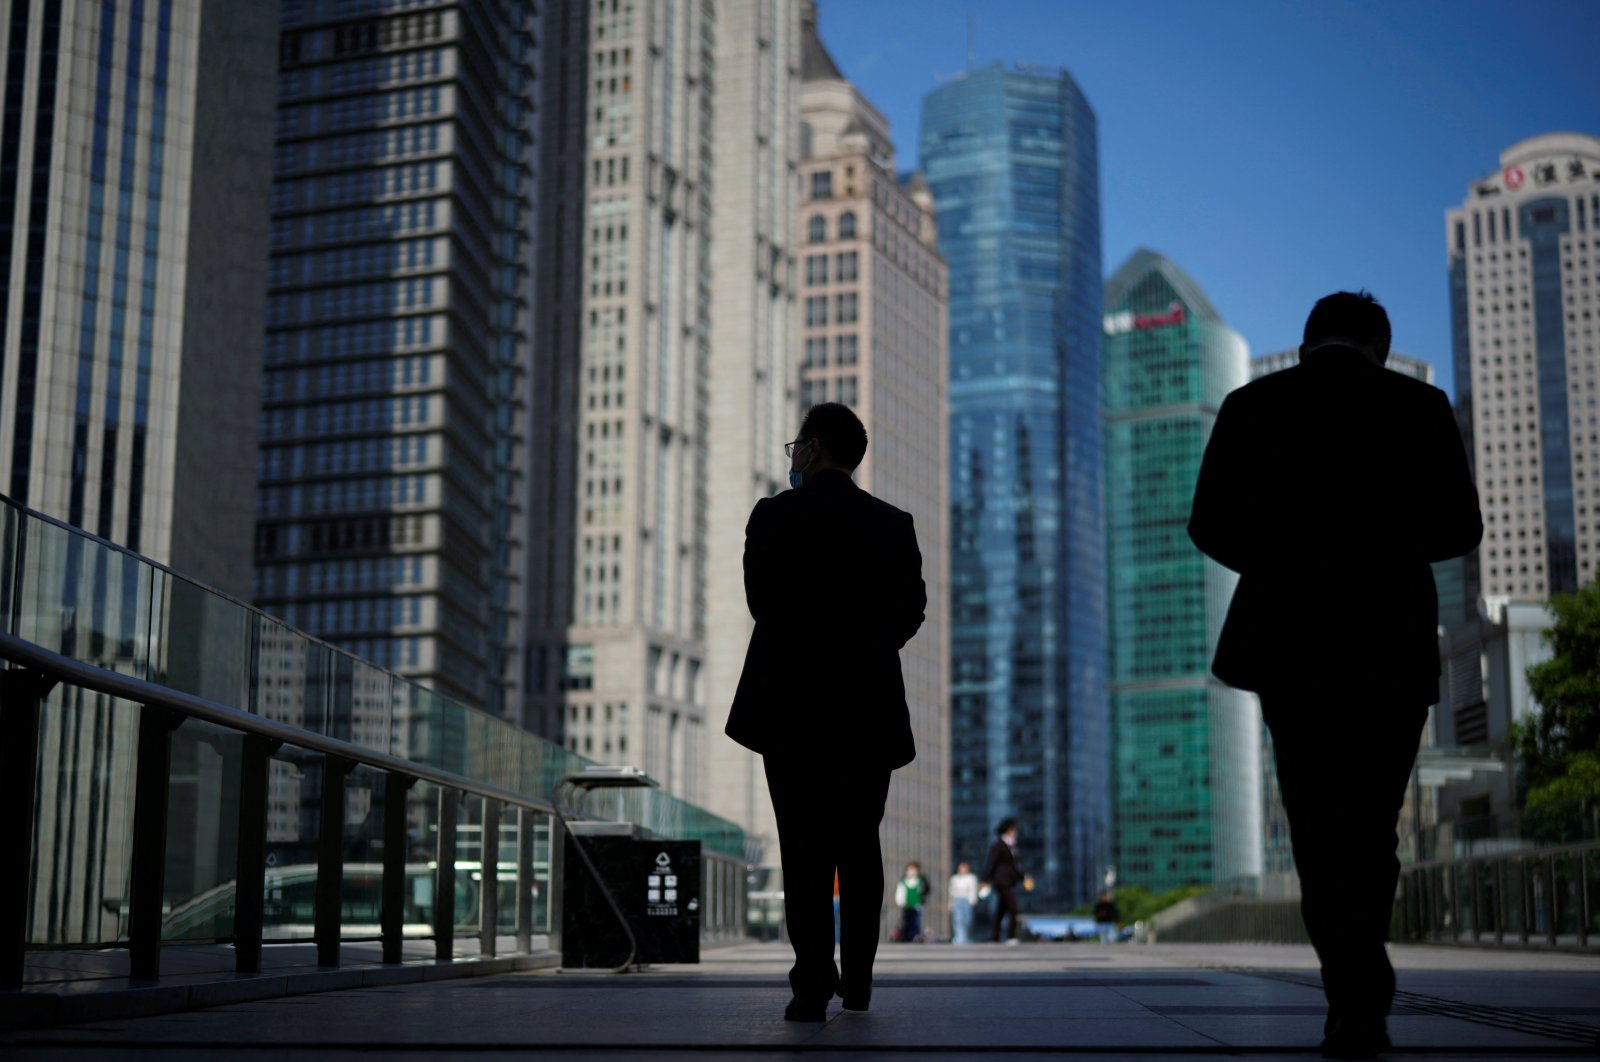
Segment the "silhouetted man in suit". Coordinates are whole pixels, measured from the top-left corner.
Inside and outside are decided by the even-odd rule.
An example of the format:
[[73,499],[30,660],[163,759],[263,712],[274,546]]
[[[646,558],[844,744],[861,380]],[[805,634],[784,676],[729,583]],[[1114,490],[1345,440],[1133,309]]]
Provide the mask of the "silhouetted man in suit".
[[1467,554],[1483,534],[1478,499],[1456,423],[1443,391],[1384,368],[1391,339],[1387,314],[1371,295],[1341,292],[1319,300],[1306,322],[1298,366],[1254,381],[1230,394],[1221,406],[1200,472],[1188,533],[1203,552],[1241,574],[1212,664],[1216,676],[1234,687],[1258,692],[1274,743],[1280,784],[1302,887],[1304,920],[1319,957],[1329,1009],[1323,1050],[1326,1057],[1366,1058],[1387,1047],[1386,1021],[1396,982],[1384,948],[1399,870],[1395,826],[1429,706],[1438,699],[1437,596],[1429,563]]
[[[736,741],[762,755],[779,831],[788,932],[797,957],[789,977],[794,996],[784,1015],[788,1020],[821,1021],[835,991],[849,1010],[868,1010],[885,882],[878,834],[892,771],[912,761],[915,751],[898,652],[922,625],[926,599],[912,517],[858,488],[849,477],[866,452],[867,434],[856,414],[841,404],[813,406],[789,450],[792,490],[758,501],[748,523],[744,561],[747,601],[756,622],[725,732]],[[833,877],[838,873],[841,973],[834,963]]]

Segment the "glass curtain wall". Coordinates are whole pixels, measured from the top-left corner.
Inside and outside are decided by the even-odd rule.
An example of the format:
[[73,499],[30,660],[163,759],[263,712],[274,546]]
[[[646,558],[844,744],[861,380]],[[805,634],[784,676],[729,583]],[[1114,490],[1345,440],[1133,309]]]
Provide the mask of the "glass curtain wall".
[[1101,276],[1096,122],[1085,96],[1065,71],[995,66],[963,75],[924,99],[920,155],[935,202],[940,246],[949,264],[952,598],[952,857],[980,863],[1001,817],[1014,816],[1021,822],[1022,861],[1039,883],[1032,902],[1039,910],[1071,906],[1093,897],[1110,859],[1109,714],[1107,689],[1100,346]]

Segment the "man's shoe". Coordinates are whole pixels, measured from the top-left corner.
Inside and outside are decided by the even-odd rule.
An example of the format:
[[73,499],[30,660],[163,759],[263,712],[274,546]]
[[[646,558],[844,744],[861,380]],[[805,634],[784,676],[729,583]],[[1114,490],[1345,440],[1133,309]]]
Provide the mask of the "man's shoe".
[[1321,1046],[1323,1058],[1348,1060],[1355,1059],[1376,1059],[1381,1051],[1391,1050],[1392,1045],[1386,1031],[1386,1021],[1382,1018],[1355,1019],[1330,1016],[1325,1028],[1326,1034]]
[[808,1022],[823,1022],[827,1020],[828,999],[820,1001],[806,1000],[796,996],[791,999],[784,1012],[785,1021]]
[[869,1010],[871,994],[870,988],[862,991],[848,990],[841,987],[838,993],[842,1001],[843,1010],[858,1012],[865,1012]]

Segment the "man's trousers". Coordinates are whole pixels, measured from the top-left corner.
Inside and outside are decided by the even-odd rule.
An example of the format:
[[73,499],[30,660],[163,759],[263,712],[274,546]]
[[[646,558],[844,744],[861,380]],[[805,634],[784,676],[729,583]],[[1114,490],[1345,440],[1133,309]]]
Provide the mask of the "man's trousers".
[[[844,993],[859,995],[870,993],[872,968],[877,949],[885,883],[878,829],[885,809],[891,771],[883,768],[769,755],[763,760],[778,827],[788,936],[797,958],[789,977],[794,996],[810,1001],[827,1001],[841,985]],[[833,879],[837,870],[839,887],[839,929],[840,969],[834,962]]]
[[1399,874],[1396,826],[1428,710],[1374,695],[1293,694],[1262,697],[1263,713],[1273,739],[1279,785],[1290,827],[1292,848],[1301,883],[1303,919],[1320,961],[1331,1017],[1380,1018],[1390,1012],[1396,981],[1385,949]]

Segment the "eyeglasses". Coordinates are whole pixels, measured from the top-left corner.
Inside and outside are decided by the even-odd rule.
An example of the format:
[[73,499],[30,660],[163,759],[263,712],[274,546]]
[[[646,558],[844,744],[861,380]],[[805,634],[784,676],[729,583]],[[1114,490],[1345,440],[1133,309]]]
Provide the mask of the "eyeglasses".
[[808,439],[798,439],[785,444],[784,451],[786,457],[792,458],[797,448],[811,441]]

